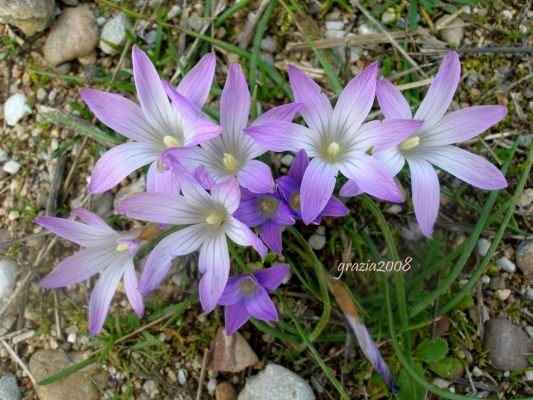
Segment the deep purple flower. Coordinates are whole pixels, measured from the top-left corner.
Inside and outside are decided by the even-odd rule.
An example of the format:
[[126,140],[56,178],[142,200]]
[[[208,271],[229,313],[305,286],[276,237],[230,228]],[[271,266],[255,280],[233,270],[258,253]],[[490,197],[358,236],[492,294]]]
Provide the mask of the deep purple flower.
[[254,276],[244,275],[235,276],[229,278],[223,293],[218,302],[219,305],[225,306],[225,326],[227,335],[231,335],[244,325],[251,316],[259,320],[270,321],[278,321],[278,315],[275,306],[267,293],[273,292],[282,282],[289,272],[289,268],[287,264],[279,264],[270,268],[252,272]]
[[259,226],[259,235],[266,245],[279,255],[282,253],[282,226],[294,225],[294,220],[291,210],[285,203],[278,192],[266,193],[259,194],[253,193],[243,188],[241,191],[241,202],[234,216],[249,227],[255,227]]
[[434,224],[437,218],[440,201],[440,188],[438,178],[432,164],[450,173],[460,179],[478,188],[489,190],[501,189],[507,186],[506,179],[499,170],[485,159],[452,145],[477,136],[504,118],[508,109],[499,105],[473,106],[446,114],[460,80],[460,62],[457,53],[451,52],[445,58],[423,101],[413,117],[408,103],[393,84],[384,79],[378,82],[377,95],[380,106],[385,116],[385,120],[398,118],[423,120],[423,123],[412,135],[390,149],[376,153],[375,157],[383,163],[392,175],[396,175],[407,161],[410,169],[415,215],[422,231],[426,236],[431,237]]
[[302,103],[304,107],[300,111],[308,127],[290,123],[277,121],[244,129],[255,141],[268,150],[297,152],[303,148],[312,159],[303,176],[300,195],[302,218],[306,224],[313,222],[321,213],[330,199],[334,189],[338,172],[355,181],[363,191],[380,198],[392,201],[402,201],[401,195],[392,178],[382,164],[366,153],[370,150],[385,149],[400,143],[422,123],[417,121],[395,120],[381,122],[375,121],[363,124],[374,102],[377,71],[377,64],[373,63],[349,82],[340,95],[334,109],[317,84],[296,68],[289,66],[289,76],[295,99],[298,103]]
[[215,307],[224,289],[229,275],[230,261],[226,236],[241,246],[252,246],[263,258],[266,254],[266,248],[259,238],[243,223],[237,220],[233,215],[239,205],[240,199],[239,186],[233,177],[224,182],[214,185],[209,193],[194,181],[185,179],[180,182],[183,195],[172,193],[145,193],[128,197],[120,202],[118,212],[140,220],[172,225],[190,225],[169,235],[156,245],[149,255],[139,283],[139,290],[145,294],[155,289],[165,277],[174,258],[191,253],[199,249],[199,270],[203,275],[199,286],[201,304],[207,313]]
[[[309,164],[309,160],[305,152],[302,148],[296,155],[286,176],[282,176],[276,180],[279,190],[285,201],[289,206],[295,218],[302,218],[301,209],[301,201],[300,194],[303,177]],[[313,223],[318,224],[323,216],[340,217],[347,215],[350,211],[342,202],[332,195],[323,209]]]
[[178,191],[173,174],[158,168],[158,159],[161,152],[168,148],[194,146],[220,134],[220,127],[203,115],[201,108],[207,97],[213,81],[216,59],[213,53],[204,56],[181,81],[176,90],[163,83],[148,56],[135,45],[132,52],[133,73],[140,105],[118,95],[87,88],[80,89],[80,95],[98,119],[106,125],[133,141],[115,147],[106,152],[96,163],[93,170],[89,187],[89,193],[101,193],[113,187],[135,170],[151,162],[147,178],[147,188],[149,192],[169,191]]
[[103,271],[94,288],[90,298],[89,307],[89,322],[91,335],[97,335],[102,328],[114,293],[121,278],[124,278],[124,285],[127,297],[132,307],[139,317],[143,316],[144,309],[142,296],[137,288],[137,278],[133,262],[133,258],[140,242],[137,238],[138,232],[120,233],[113,230],[101,219],[94,214],[84,209],[74,209],[71,214],[80,218],[84,223],[61,218],[42,216],[35,219],[36,223],[62,237],[86,248],[65,259],[41,281],[41,286],[45,288],[58,288],[79,283]]
[[[267,151],[261,147],[251,138],[242,131],[248,124],[250,108],[250,95],[245,77],[239,64],[233,62],[230,66],[226,82],[221,96],[220,109],[220,122],[222,129],[221,135],[214,139],[204,143],[199,147],[188,149],[175,149],[175,154],[183,165],[191,171],[203,164],[214,181],[219,183],[231,177],[236,177],[240,185],[255,193],[274,192],[274,184],[271,169],[268,165],[255,159]],[[252,126],[258,126],[275,121],[291,122],[300,107],[300,104],[291,103],[274,108],[258,117]]]

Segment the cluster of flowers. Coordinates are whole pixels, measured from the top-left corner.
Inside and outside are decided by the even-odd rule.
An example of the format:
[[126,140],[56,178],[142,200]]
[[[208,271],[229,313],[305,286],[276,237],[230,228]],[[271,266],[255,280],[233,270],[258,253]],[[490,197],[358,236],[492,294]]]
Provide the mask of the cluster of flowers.
[[[231,63],[220,101],[220,125],[213,122],[201,110],[209,94],[214,76],[216,59],[212,53],[203,57],[175,89],[161,79],[146,54],[135,46],[132,54],[134,78],[140,106],[121,96],[87,88],[79,90],[82,98],[100,121],[131,141],[112,148],[99,159],[93,170],[89,190],[93,194],[109,190],[138,168],[150,164],[147,176],[147,192],[124,199],[116,211],[129,217],[168,226],[186,226],[169,234],[155,246],[149,255],[139,282],[133,264],[134,256],[141,242],[137,232],[116,232],[97,216],[81,208],[71,213],[82,221],[44,216],[35,221],[49,230],[86,248],[62,261],[42,282],[42,287],[55,288],[78,283],[103,270],[90,298],[89,311],[90,333],[95,335],[101,330],[113,295],[122,276],[128,301],[139,316],[143,314],[143,296],[157,288],[168,273],[173,259],[199,250],[199,270],[202,275],[199,286],[201,304],[207,313],[218,305],[225,306],[226,331],[231,335],[252,316],[262,320],[277,320],[276,309],[268,294],[277,288],[288,275],[288,265],[281,264],[230,278],[230,259],[227,237],[240,246],[252,246],[264,260],[268,248],[280,255],[282,251],[282,229],[300,219],[306,224],[318,224],[323,216],[344,216],[350,210],[333,194],[339,172],[348,179],[339,192],[344,197],[367,193],[380,199],[401,203],[403,198],[393,178],[407,161],[411,174],[414,210],[422,232],[430,237],[438,213],[440,193],[438,178],[432,164],[479,188],[498,189],[506,186],[506,181],[498,169],[484,159],[452,145],[478,135],[507,115],[504,106],[478,106],[446,113],[460,79],[460,63],[456,53],[448,53],[425,98],[413,116],[410,106],[395,86],[385,79],[379,80],[377,63],[371,64],[350,81],[339,96],[334,109],[317,84],[296,68],[290,66],[288,74],[296,102],[269,109],[249,125],[250,95],[246,80],[239,64]],[[291,151],[296,155],[287,175],[274,180],[270,166],[256,159],[268,151]],[[365,122],[376,96],[385,119]],[[292,122],[299,112],[307,126]]]

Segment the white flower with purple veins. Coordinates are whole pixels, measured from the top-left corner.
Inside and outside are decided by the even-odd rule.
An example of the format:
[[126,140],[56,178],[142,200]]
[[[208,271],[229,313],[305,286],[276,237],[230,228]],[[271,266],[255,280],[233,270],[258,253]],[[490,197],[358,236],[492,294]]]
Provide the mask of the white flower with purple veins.
[[71,214],[80,218],[84,222],[79,222],[62,218],[45,216],[37,217],[34,222],[62,237],[86,248],[65,259],[41,281],[41,286],[48,289],[64,287],[82,282],[102,271],[100,276],[91,294],[89,305],[89,323],[91,335],[97,335],[102,328],[112,299],[120,279],[124,278],[124,285],[127,297],[132,307],[140,318],[144,312],[143,299],[137,287],[138,283],[133,261],[134,255],[141,241],[137,239],[138,232],[116,232],[107,225],[104,221],[94,214],[84,209],[74,209]]
[[[178,159],[185,167],[191,171],[203,165],[214,181],[219,183],[231,177],[236,177],[240,185],[255,193],[265,193],[274,191],[274,182],[271,169],[268,165],[255,159],[265,153],[265,149],[261,147],[250,137],[246,135],[243,130],[248,124],[250,108],[250,95],[245,77],[239,64],[235,63],[230,65],[227,79],[221,96],[220,107],[220,122],[222,129],[221,135],[195,148],[189,149],[176,149],[175,154]],[[257,126],[275,121],[291,122],[301,105],[295,103],[291,103],[271,109],[257,118],[251,126]]]
[[363,122],[370,110],[374,101],[376,84],[377,64],[373,63],[349,82],[340,95],[334,108],[316,83],[295,67],[289,67],[289,77],[296,102],[304,105],[300,111],[308,127],[290,123],[276,121],[244,129],[255,141],[268,150],[297,152],[303,149],[312,160],[306,170],[302,181],[300,195],[302,219],[307,224],[313,222],[322,212],[331,198],[339,171],[348,178],[354,180],[363,191],[385,200],[400,202],[402,197],[393,179],[381,163],[366,153],[370,150],[386,149],[400,143],[419,126],[422,122],[401,120]]
[[409,105],[398,89],[391,83],[384,79],[377,83],[377,97],[386,120],[398,118],[424,120],[423,124],[409,137],[393,148],[376,153],[374,156],[384,164],[392,175],[396,175],[402,168],[407,160],[410,169],[415,215],[422,231],[427,237],[431,237],[440,206],[440,188],[438,178],[432,164],[468,183],[479,188],[489,190],[503,189],[507,186],[506,179],[496,167],[483,158],[452,145],[475,137],[503,119],[507,113],[505,106],[495,105],[473,106],[446,114],[459,83],[461,74],[460,62],[457,53],[451,52],[445,58],[424,99],[413,117]]
[[237,244],[244,246],[252,246],[264,259],[266,248],[259,238],[244,224],[232,216],[240,204],[240,192],[238,184],[233,177],[212,187],[209,193],[197,183],[185,179],[180,182],[183,195],[171,193],[147,193],[131,196],[120,202],[118,212],[140,220],[171,225],[190,225],[169,235],[156,245],[149,255],[139,283],[139,289],[144,295],[155,289],[164,279],[171,266],[171,262],[174,258],[191,253],[199,249],[199,270],[203,275],[199,286],[200,300],[205,311],[208,312],[214,309],[226,285],[230,269],[230,260],[226,235]]
[[220,127],[208,119],[200,110],[209,93],[214,75],[216,59],[213,53],[204,56],[181,81],[176,90],[161,81],[156,70],[147,55],[134,45],[132,52],[133,72],[140,106],[122,96],[88,88],[80,88],[80,95],[98,119],[112,129],[131,140],[130,142],[116,146],[105,153],[97,162],[93,170],[89,187],[89,193],[100,193],[112,188],[131,173],[145,165],[151,163],[147,178],[147,188],[149,192],[179,191],[178,184],[170,171],[165,171],[158,162],[160,154],[168,148],[195,146],[220,134]]

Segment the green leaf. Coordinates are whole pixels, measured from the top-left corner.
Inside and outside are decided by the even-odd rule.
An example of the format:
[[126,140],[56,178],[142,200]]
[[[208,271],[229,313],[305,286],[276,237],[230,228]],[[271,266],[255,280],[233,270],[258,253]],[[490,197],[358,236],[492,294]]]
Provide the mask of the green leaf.
[[[420,385],[413,381],[411,381],[410,376],[406,370],[402,369],[399,373],[396,383],[400,390],[398,393],[398,398],[402,400],[420,400],[424,399],[424,395],[425,389]],[[419,375],[424,376],[424,371],[423,367],[418,363],[414,363],[413,367]]]
[[54,374],[38,382],[38,385],[42,385],[42,386],[50,384],[62,378],[70,375],[84,368],[89,365],[99,361],[99,356],[95,356],[86,360],[84,360],[76,364],[70,366],[61,370]]
[[459,359],[455,358],[448,357],[440,361],[433,363],[428,364],[429,369],[442,378],[447,379],[452,379],[460,377],[463,375],[464,369],[462,364]]
[[434,340],[425,340],[416,348],[415,353],[415,357],[420,360],[426,362],[436,362],[442,360],[446,355],[448,351],[448,345],[446,341],[442,338],[438,338]]

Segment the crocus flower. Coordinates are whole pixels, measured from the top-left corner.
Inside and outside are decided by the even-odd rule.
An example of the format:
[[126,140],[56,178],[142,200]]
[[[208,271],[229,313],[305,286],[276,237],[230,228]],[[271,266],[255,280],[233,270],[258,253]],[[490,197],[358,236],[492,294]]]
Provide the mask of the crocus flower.
[[386,120],[398,118],[424,120],[423,124],[413,134],[398,145],[375,155],[388,169],[392,175],[396,175],[407,161],[410,169],[415,215],[422,231],[426,236],[431,237],[434,224],[437,218],[440,201],[440,188],[438,178],[432,164],[462,180],[478,188],[489,190],[501,189],[507,186],[506,180],[500,171],[485,159],[452,145],[477,136],[504,118],[507,112],[506,107],[498,105],[473,106],[446,114],[460,80],[460,64],[458,54],[452,51],[445,58],[424,99],[413,117],[408,103],[393,84],[384,79],[378,82],[377,91],[378,100]]
[[[255,159],[267,151],[261,147],[251,138],[243,133],[243,129],[247,126],[250,108],[250,95],[245,77],[239,64],[235,63],[230,65],[227,79],[221,96],[220,109],[220,121],[222,129],[221,135],[214,139],[204,143],[199,147],[188,149],[177,149],[176,154],[181,163],[190,170],[194,169],[203,164],[215,182],[220,182],[231,177],[236,177],[240,185],[256,193],[274,192],[274,183],[270,167],[264,163]],[[293,103],[276,107],[261,115],[251,126],[257,126],[274,121],[283,121],[290,122],[300,107],[299,104]]]
[[[290,208],[296,218],[302,218],[301,211],[301,205],[300,194],[303,177],[306,170],[309,164],[309,160],[304,150],[300,150],[296,155],[286,176],[279,177],[276,181],[279,190],[283,198]],[[318,224],[323,216],[340,217],[347,215],[350,211],[342,202],[332,195],[323,209],[313,223]]]
[[362,124],[374,103],[377,69],[377,64],[373,63],[349,82],[340,95],[334,109],[318,85],[295,67],[289,66],[289,76],[295,99],[298,103],[302,103],[303,107],[300,111],[308,127],[290,123],[277,121],[244,129],[255,141],[268,150],[297,152],[303,148],[312,159],[303,176],[300,195],[302,218],[306,224],[313,222],[321,213],[330,199],[334,189],[338,172],[355,181],[365,192],[377,197],[392,201],[402,201],[401,195],[392,178],[382,164],[367,154],[369,150],[384,149],[400,143],[422,123],[416,121],[396,120],[380,122],[374,121]]
[[100,276],[91,294],[89,305],[89,323],[91,335],[97,335],[102,328],[114,293],[121,278],[123,278],[126,294],[130,304],[139,317],[143,315],[144,309],[142,297],[137,288],[137,278],[133,261],[134,255],[139,245],[140,241],[136,239],[138,232],[116,232],[96,215],[84,209],[74,209],[71,214],[80,218],[83,222],[79,222],[67,219],[46,216],[36,217],[35,222],[45,228],[66,239],[76,243],[86,248],[65,259],[41,281],[41,286],[45,288],[58,288],[79,283],[102,271]]
[[213,79],[216,59],[213,53],[204,56],[181,81],[175,91],[160,80],[156,70],[147,55],[135,45],[132,52],[133,72],[140,106],[122,96],[87,88],[80,89],[80,95],[98,119],[112,129],[132,140],[130,142],[116,146],[105,153],[94,166],[89,187],[89,193],[101,193],[113,187],[135,170],[151,162],[147,178],[147,189],[151,192],[165,191],[169,190],[178,191],[173,175],[158,168],[158,158],[161,152],[168,148],[194,146],[220,134],[220,128],[204,116],[200,110],[208,95]]
[[190,225],[169,235],[156,245],[149,255],[139,283],[139,290],[145,294],[155,289],[163,280],[171,266],[171,261],[178,256],[189,254],[199,249],[199,270],[203,274],[199,287],[201,303],[206,313],[214,308],[224,289],[228,278],[230,267],[230,260],[226,235],[237,244],[244,246],[253,246],[263,258],[266,254],[266,248],[259,238],[243,223],[237,220],[233,215],[240,203],[240,192],[238,184],[233,177],[224,182],[214,185],[209,193],[194,181],[184,179],[180,184],[183,195],[171,193],[145,193],[128,197],[119,203],[118,212],[140,220],[172,225]]
[[282,282],[289,272],[289,268],[287,264],[279,264],[273,267],[253,272],[253,276],[245,275],[234,276],[229,278],[223,293],[218,302],[219,305],[225,306],[225,327],[227,335],[231,335],[244,325],[251,316],[259,320],[270,321],[278,321],[278,315],[275,306],[267,293],[273,292]]
[[257,194],[249,191],[243,188],[241,191],[241,202],[234,216],[249,227],[255,227],[259,226],[259,235],[266,245],[279,255],[282,253],[282,227],[295,224],[291,210],[285,203],[278,192]]

